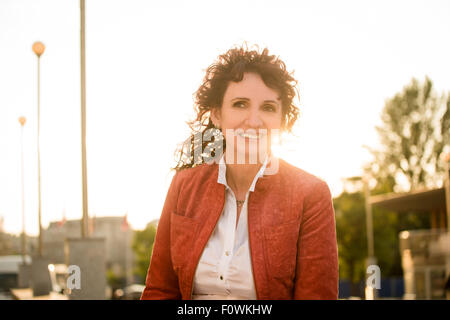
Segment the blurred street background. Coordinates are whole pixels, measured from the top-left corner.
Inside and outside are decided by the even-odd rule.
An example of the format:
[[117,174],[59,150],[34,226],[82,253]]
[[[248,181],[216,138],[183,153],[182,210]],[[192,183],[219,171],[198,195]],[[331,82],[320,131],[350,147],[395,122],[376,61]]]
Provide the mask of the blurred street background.
[[[241,43],[256,44],[281,58],[298,81],[300,117],[292,132],[275,151],[278,156],[326,181],[333,194],[339,250],[340,299],[449,299],[450,251],[449,223],[450,211],[449,163],[450,159],[450,84],[450,2],[444,0],[418,1],[253,1],[220,1],[66,0],[0,0],[0,299],[139,299],[143,287],[159,218],[175,164],[174,151],[189,135],[188,121],[194,117],[193,96],[203,79],[205,69],[221,54]],[[91,270],[81,281],[82,290],[70,289],[70,264]],[[371,264],[379,267],[379,285],[375,288],[369,285]]]

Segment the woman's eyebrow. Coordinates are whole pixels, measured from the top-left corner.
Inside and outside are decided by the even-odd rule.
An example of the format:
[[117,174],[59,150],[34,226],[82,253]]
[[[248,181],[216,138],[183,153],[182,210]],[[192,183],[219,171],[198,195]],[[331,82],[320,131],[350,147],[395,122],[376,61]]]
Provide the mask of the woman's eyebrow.
[[274,103],[278,105],[278,102],[274,100],[264,100],[265,103]]
[[[244,100],[248,101],[251,99],[244,97],[238,97],[231,99],[231,101],[240,100]],[[274,103],[278,105],[279,103],[278,101],[272,100],[264,100],[264,103]]]
[[239,100],[244,100],[248,101],[251,99],[244,97],[238,97],[234,98],[230,101]]

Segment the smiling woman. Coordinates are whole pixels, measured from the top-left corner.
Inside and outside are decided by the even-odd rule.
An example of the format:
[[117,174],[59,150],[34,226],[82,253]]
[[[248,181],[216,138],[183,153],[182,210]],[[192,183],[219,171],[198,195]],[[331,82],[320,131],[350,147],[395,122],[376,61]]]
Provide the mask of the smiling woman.
[[219,57],[218,61],[208,68],[202,85],[196,95],[197,119],[191,123],[192,135],[179,151],[179,161],[161,215],[142,299],[336,299],[338,295],[338,266],[334,211],[330,191],[326,182],[276,157],[272,152],[272,139],[283,131],[290,131],[298,116],[298,109],[293,103],[296,93],[296,81],[287,71],[284,63],[265,49],[261,52],[244,48],[234,48]]

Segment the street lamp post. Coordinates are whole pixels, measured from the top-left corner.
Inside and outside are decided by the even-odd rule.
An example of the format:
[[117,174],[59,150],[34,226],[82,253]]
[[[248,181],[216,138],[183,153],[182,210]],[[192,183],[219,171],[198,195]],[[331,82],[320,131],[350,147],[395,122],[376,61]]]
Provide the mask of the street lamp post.
[[82,167],[82,199],[83,211],[81,229],[82,238],[86,238],[89,237],[89,232],[88,223],[89,219],[88,212],[88,201],[87,178],[86,142],[86,83],[85,38],[85,0],[80,0],[80,66],[81,72],[80,76],[81,80],[81,123]]
[[450,153],[443,153],[441,156],[444,166],[445,174],[444,178],[445,194],[446,205],[447,223],[447,233],[446,254],[446,278],[448,279],[450,276],[450,176],[449,167],[450,157]]
[[374,257],[374,248],[373,231],[373,227],[372,208],[369,200],[370,198],[370,193],[368,177],[365,176],[363,179],[364,185],[365,200],[366,220],[366,224],[368,243],[368,254],[369,258]]
[[[376,265],[377,262],[375,257],[374,248],[373,224],[372,207],[370,201],[369,177],[366,174],[363,178],[364,191],[365,199],[366,223],[366,227],[368,246],[368,257],[366,263],[366,268],[369,268],[369,266]],[[377,298],[377,293],[376,288],[366,285],[365,292],[366,300],[373,300]]]
[[37,143],[38,165],[38,211],[39,229],[38,252],[40,257],[44,256],[43,255],[42,236],[42,231],[41,208],[41,186],[40,163],[40,56],[44,53],[45,49],[45,45],[41,42],[38,41],[33,44],[32,49],[35,54],[36,54],[38,63],[38,94],[37,105],[38,109],[37,114]]
[[23,263],[25,266],[26,262],[26,240],[25,219],[25,213],[24,180],[24,162],[23,141],[23,128],[26,122],[26,118],[22,116],[18,119],[21,126],[21,143],[20,141],[21,147],[21,176],[22,208],[22,253]]
[[[370,174],[365,174],[362,176],[357,176],[345,179],[346,180],[352,182],[362,182],[365,202],[366,226],[368,249],[368,256],[366,260],[366,274],[371,270],[380,270],[377,265],[377,260],[375,256],[374,247],[373,222],[372,205],[370,199],[370,189],[369,184]],[[375,271],[375,285],[374,285],[368,281],[374,277],[366,275],[365,296],[366,300],[372,300],[376,299],[378,294],[377,289],[379,289],[376,278],[381,276]]]

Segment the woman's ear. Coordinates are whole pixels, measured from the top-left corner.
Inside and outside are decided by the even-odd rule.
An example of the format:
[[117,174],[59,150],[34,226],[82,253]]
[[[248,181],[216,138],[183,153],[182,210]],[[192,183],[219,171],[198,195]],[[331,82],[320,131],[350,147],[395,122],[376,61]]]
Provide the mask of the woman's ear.
[[218,108],[212,108],[211,113],[210,111],[210,116],[212,121],[215,126],[215,127],[220,128],[220,109]]
[[284,118],[281,123],[280,130],[280,132],[285,132],[287,131],[287,127],[285,126],[287,126],[286,122],[287,122]]

